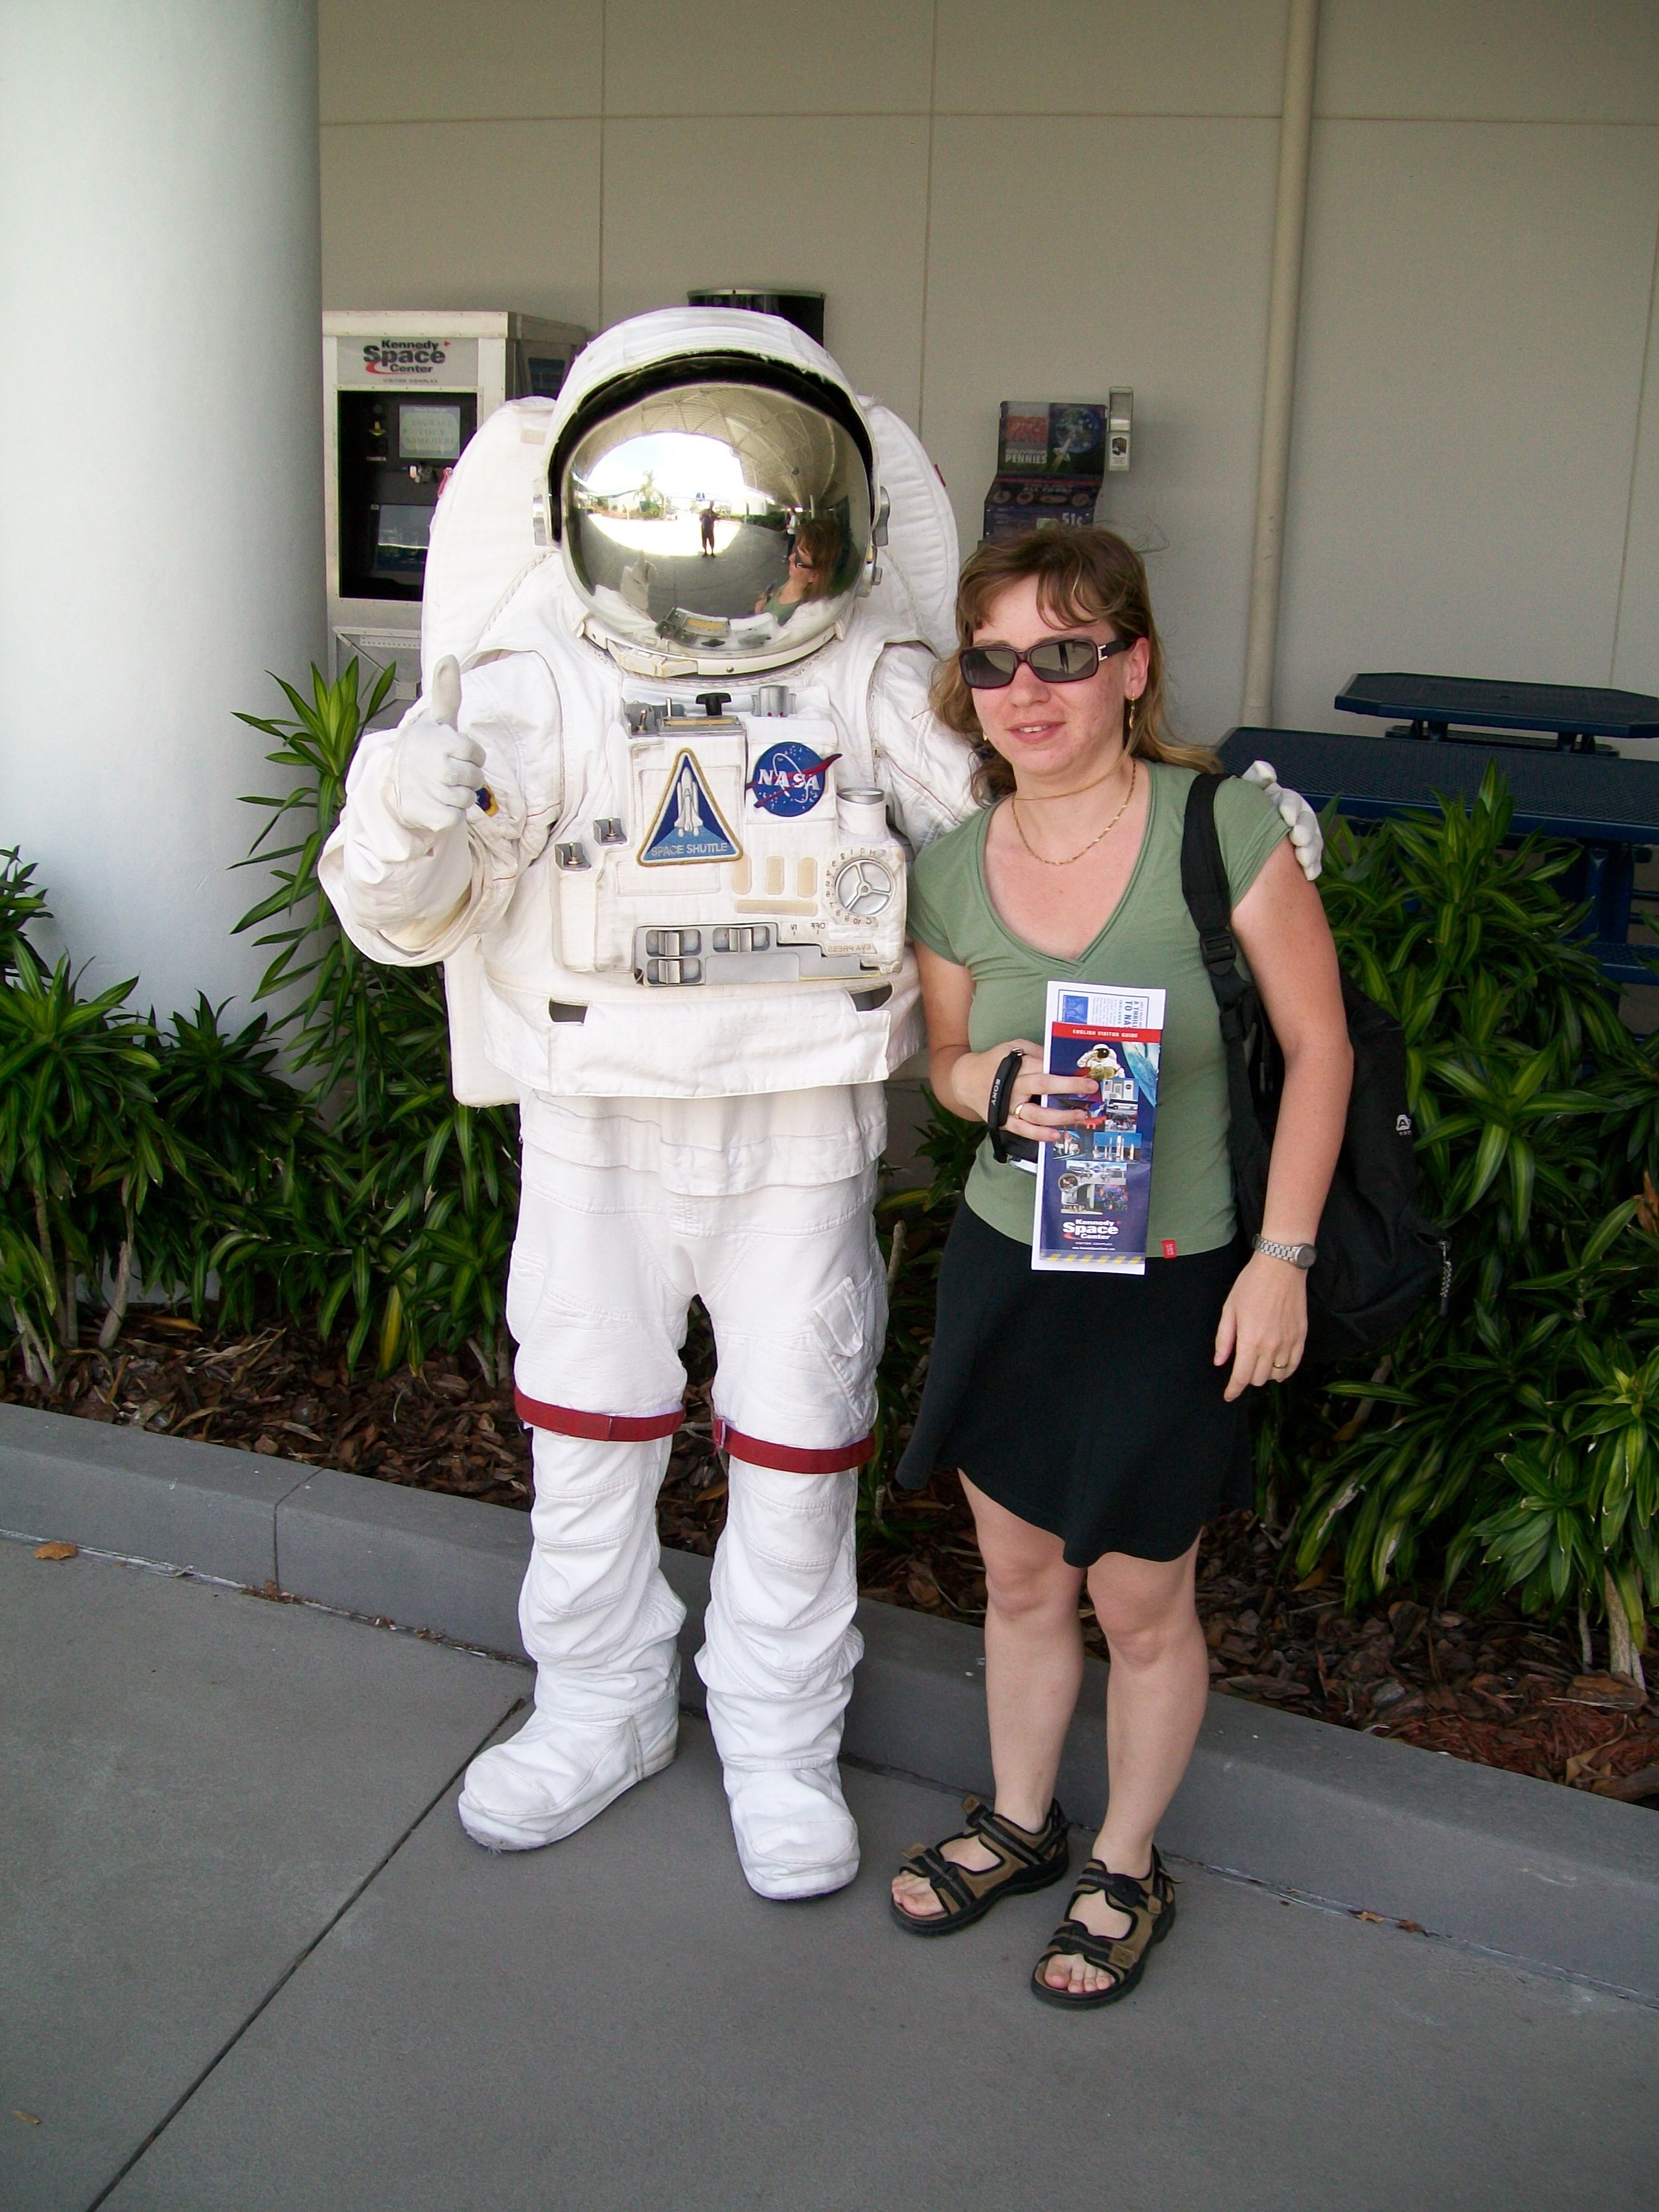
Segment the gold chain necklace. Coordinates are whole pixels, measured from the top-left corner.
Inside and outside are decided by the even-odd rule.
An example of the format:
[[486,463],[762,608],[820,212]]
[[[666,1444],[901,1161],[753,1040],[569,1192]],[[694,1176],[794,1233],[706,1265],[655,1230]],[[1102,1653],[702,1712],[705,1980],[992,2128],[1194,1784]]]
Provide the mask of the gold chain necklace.
[[1127,793],[1120,807],[1103,830],[1078,852],[1064,860],[1051,860],[1036,852],[1027,839],[1019,818],[1017,798],[1011,797],[1010,804],[1016,830],[1028,854],[1040,864],[1052,867],[1067,867],[1082,858],[1109,835],[1127,811],[1134,794],[1138,769],[1138,757],[1131,755],[1131,772]]

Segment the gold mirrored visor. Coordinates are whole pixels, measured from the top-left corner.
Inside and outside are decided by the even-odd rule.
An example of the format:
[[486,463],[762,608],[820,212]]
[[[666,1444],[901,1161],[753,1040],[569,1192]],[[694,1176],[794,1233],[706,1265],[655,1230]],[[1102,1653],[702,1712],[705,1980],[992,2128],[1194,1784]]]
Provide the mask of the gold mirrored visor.
[[870,550],[871,512],[868,463],[848,425],[797,394],[735,380],[685,384],[638,397],[583,429],[569,450],[559,489],[566,568],[606,641],[738,672],[802,657],[830,634],[858,590]]

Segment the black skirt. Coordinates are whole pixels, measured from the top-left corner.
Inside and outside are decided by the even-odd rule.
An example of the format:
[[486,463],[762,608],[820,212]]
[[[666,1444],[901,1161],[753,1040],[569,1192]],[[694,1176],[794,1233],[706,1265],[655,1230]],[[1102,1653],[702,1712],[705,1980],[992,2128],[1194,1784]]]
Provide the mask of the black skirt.
[[1144,1276],[1034,1272],[1028,1247],[988,1225],[964,1203],[959,1208],[941,1260],[935,1339],[916,1427],[895,1477],[899,1487],[921,1490],[939,1465],[957,1468],[980,1489],[1019,1518],[1061,1537],[1067,1563],[1085,1568],[1110,1551],[1158,1561],[1180,1558],[1218,1510],[1253,1502],[1245,1402],[1223,1398],[1230,1367],[1213,1365],[1213,1341],[1223,1304],[1243,1261],[1237,1246],[1148,1263]]

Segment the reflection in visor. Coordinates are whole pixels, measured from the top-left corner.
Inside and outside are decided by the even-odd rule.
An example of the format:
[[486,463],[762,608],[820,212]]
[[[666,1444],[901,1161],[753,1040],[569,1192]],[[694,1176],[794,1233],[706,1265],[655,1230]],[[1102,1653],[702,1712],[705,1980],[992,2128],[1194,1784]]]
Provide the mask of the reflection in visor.
[[864,462],[848,430],[801,399],[737,383],[675,388],[636,402],[588,431],[572,453],[563,490],[564,544],[569,573],[609,641],[695,658],[729,673],[800,657],[831,631],[859,584],[870,543],[869,488]]

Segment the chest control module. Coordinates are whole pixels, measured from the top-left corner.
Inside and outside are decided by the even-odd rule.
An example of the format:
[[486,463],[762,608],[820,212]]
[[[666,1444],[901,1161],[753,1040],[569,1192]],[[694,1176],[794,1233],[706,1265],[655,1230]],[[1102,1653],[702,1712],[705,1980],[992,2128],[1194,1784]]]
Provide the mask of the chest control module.
[[575,972],[626,973],[647,988],[824,982],[843,988],[896,975],[903,961],[907,850],[888,824],[883,793],[850,775],[830,716],[726,714],[724,695],[708,694],[702,714],[652,704],[630,705],[613,803],[555,848],[558,957]]

